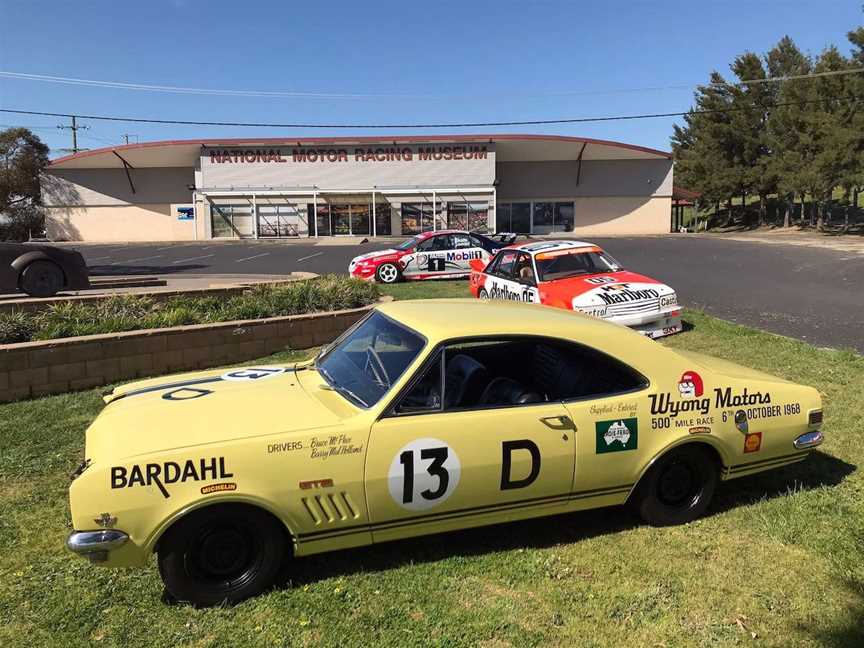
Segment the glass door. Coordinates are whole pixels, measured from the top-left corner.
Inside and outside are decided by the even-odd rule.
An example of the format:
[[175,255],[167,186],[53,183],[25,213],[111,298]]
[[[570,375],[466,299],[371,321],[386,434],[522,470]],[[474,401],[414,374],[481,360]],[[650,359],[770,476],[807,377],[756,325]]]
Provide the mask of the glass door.
[[350,205],[346,204],[330,204],[330,210],[332,225],[332,235],[351,235]]
[[366,236],[370,235],[370,228],[371,204],[352,204],[350,207],[350,224],[351,234],[357,236]]

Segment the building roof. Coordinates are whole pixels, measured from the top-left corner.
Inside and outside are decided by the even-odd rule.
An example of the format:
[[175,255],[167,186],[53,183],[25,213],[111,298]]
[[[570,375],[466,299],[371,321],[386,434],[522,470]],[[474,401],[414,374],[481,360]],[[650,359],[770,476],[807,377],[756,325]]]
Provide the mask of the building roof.
[[671,153],[645,147],[606,140],[554,135],[506,134],[452,135],[354,137],[350,136],[301,138],[257,138],[174,140],[147,142],[94,149],[58,158],[51,162],[49,169],[123,168],[123,159],[134,168],[157,167],[194,167],[202,148],[233,147],[258,147],[335,145],[350,146],[376,146],[425,143],[434,144],[494,143],[497,161],[527,161],[572,160],[579,158],[588,160],[672,159]]

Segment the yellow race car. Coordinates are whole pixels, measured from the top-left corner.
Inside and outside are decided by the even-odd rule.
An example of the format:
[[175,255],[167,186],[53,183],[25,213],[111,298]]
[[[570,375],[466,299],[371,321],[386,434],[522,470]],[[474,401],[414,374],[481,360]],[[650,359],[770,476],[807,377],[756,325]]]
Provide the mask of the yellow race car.
[[95,563],[109,567],[140,566],[155,552],[166,589],[174,598],[202,606],[237,601],[266,590],[286,559],[419,535],[630,502],[649,524],[685,524],[705,512],[719,481],[799,462],[821,441],[822,402],[816,390],[710,357],[668,349],[622,326],[564,310],[516,303],[464,300],[422,300],[384,303],[306,363],[201,372],[122,385],[104,398],[108,404],[87,431],[85,457],[69,489],[74,530],[66,546]]

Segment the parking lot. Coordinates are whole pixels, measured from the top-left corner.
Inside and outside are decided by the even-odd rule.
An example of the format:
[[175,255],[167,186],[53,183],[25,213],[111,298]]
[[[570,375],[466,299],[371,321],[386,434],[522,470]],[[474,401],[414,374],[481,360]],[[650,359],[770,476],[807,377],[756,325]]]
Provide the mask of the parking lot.
[[[665,281],[676,289],[683,305],[702,309],[717,317],[805,340],[818,346],[849,347],[864,353],[864,338],[861,333],[864,316],[864,300],[855,279],[864,273],[864,255],[841,250],[781,244],[770,245],[715,237],[691,237],[593,238],[627,267]],[[287,243],[254,241],[182,243],[72,245],[83,253],[94,275],[253,274],[262,275],[305,271],[319,273],[344,273],[352,256],[390,246],[393,241],[378,241],[355,245],[323,245],[306,239]]]

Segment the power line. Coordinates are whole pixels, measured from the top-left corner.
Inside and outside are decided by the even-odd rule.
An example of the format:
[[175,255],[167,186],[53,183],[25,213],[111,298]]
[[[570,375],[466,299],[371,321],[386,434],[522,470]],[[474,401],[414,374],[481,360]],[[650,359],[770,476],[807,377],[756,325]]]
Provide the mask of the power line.
[[[139,118],[32,111],[12,109],[0,109],[0,112],[32,115],[75,118],[120,122],[174,125],[285,128],[310,129],[421,129],[515,126],[555,125],[565,124],[649,119],[678,117],[691,114],[712,114],[752,110],[753,106],[742,106],[714,109],[693,109],[681,112],[607,116],[579,118],[543,119],[515,121],[504,121],[445,123],[355,124],[281,123],[176,120],[147,118]],[[823,99],[795,102],[780,102],[763,106],[767,108],[774,108],[824,103]],[[835,102],[847,102],[856,103],[862,101],[858,96],[831,100]]]
[[[250,97],[331,99],[338,98],[368,99],[373,98],[419,98],[423,99],[438,98],[444,99],[465,96],[457,94],[377,93],[335,93],[300,91],[273,91],[249,89],[215,89],[108,81],[6,71],[0,71],[0,77],[14,79],[102,88],[177,94]],[[648,87],[605,90],[568,90],[552,92],[531,92],[532,96],[562,96],[627,93],[651,91],[689,89],[700,86],[736,86],[793,81],[824,77],[864,73],[864,68],[852,68],[844,70],[836,70],[797,75],[791,75],[744,80],[735,82],[713,82],[705,84],[696,83]]]

